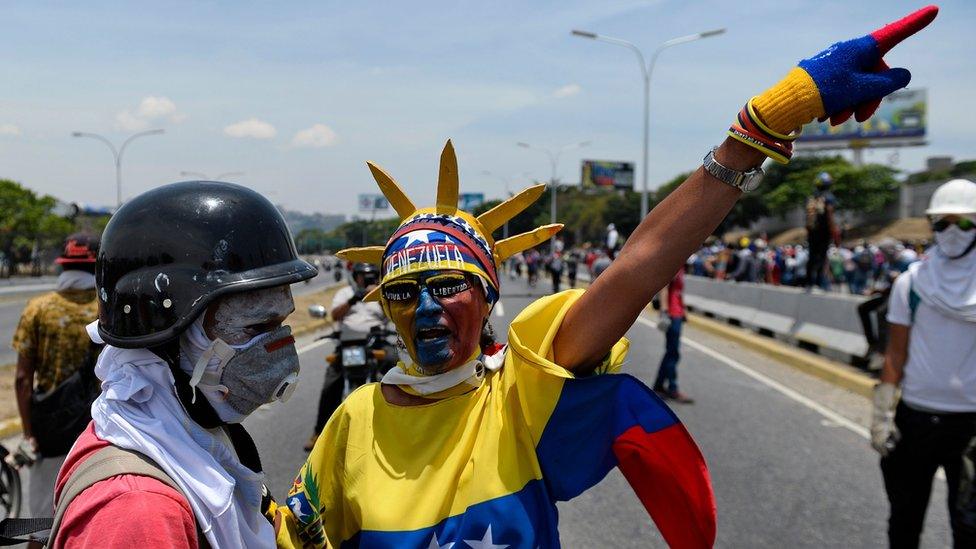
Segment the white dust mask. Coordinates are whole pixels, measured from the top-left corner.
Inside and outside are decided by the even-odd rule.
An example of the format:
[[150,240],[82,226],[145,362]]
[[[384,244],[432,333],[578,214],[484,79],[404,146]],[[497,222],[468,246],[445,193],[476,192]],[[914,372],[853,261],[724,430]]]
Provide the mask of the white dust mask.
[[[194,362],[190,385],[195,391],[199,388],[214,408],[220,418],[227,423],[238,423],[262,405],[280,400],[285,401],[290,397],[298,381],[299,362],[290,327],[282,326],[274,330],[261,334],[240,345],[230,345],[220,339],[213,340]],[[203,329],[195,323],[190,331]]]
[[967,231],[962,230],[958,225],[953,224],[942,231],[934,232],[934,238],[940,252],[949,259],[955,259],[961,256],[965,253],[976,237],[976,229],[971,229]]

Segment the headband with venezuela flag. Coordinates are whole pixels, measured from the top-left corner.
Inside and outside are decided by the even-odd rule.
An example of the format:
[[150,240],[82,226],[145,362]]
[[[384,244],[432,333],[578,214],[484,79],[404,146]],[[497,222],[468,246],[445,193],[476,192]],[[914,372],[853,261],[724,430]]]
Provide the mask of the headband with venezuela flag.
[[[372,162],[366,162],[379,187],[400,217],[401,223],[386,245],[345,249],[336,254],[344,260],[381,265],[382,282],[415,273],[432,270],[459,270],[480,276],[488,285],[489,299],[494,301],[499,290],[497,267],[508,257],[545,241],[562,228],[561,224],[546,225],[518,235],[495,242],[491,234],[538,199],[546,185],[535,185],[524,190],[477,217],[458,208],[459,184],[456,154],[449,139],[441,153],[436,205],[428,208],[417,208],[391,176]],[[365,297],[364,301],[382,300],[382,295],[378,288]]]

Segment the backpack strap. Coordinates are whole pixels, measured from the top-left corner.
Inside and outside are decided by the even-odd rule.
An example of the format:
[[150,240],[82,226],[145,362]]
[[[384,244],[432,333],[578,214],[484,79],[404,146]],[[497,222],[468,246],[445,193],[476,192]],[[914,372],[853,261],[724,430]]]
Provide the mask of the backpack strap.
[[138,452],[109,445],[90,456],[69,476],[56,501],[55,512],[49,536],[49,544],[53,543],[68,507],[74,498],[91,486],[101,481],[120,475],[135,475],[153,478],[171,487],[185,497],[182,490],[168,474],[146,456]]
[[914,278],[910,278],[909,299],[908,299],[910,311],[910,318],[913,325],[915,320],[916,315],[921,299],[918,293],[914,289]]

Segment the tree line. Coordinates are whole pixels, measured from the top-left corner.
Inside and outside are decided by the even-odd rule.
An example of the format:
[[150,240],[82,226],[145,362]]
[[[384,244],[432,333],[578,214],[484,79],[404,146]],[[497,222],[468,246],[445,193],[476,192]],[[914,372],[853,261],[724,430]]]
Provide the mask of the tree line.
[[[758,189],[743,196],[714,233],[720,235],[734,227],[744,227],[764,216],[784,216],[793,209],[803,205],[807,197],[813,192],[817,175],[826,170],[834,179],[833,192],[842,208],[869,213],[880,211],[898,197],[897,169],[875,163],[856,167],[840,155],[832,156],[802,156],[794,158],[788,166],[769,162],[766,177]],[[562,234],[570,243],[601,242],[611,221],[622,235],[629,235],[640,222],[640,194],[630,190],[583,189],[578,186],[559,187],[557,198],[558,221],[567,225]],[[396,217],[372,221],[358,220],[348,222],[329,232],[311,229],[300,232],[295,239],[301,252],[316,253],[337,250],[348,246],[383,245],[399,223]],[[548,188],[541,198],[509,222],[509,235],[514,235],[550,222],[550,191]],[[649,204],[653,208],[688,177],[689,172],[677,175],[649,194]],[[483,202],[473,213],[477,215],[497,205],[501,200]],[[496,240],[502,238],[502,228],[494,234]]]

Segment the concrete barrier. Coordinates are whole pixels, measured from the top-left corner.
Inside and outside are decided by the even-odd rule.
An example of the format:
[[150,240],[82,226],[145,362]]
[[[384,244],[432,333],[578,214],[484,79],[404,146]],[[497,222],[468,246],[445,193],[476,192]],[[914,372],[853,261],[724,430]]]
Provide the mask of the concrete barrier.
[[814,345],[823,350],[852,357],[864,357],[869,349],[857,313],[857,307],[865,298],[817,291],[809,292],[797,288],[714,280],[695,276],[685,276],[685,302],[689,309],[770,333],[781,339]]
[[836,350],[853,356],[862,357],[866,355],[868,346],[857,312],[857,307],[864,299],[847,295],[823,293],[825,294],[804,294],[801,298],[795,336],[799,340],[822,347]]
[[760,295],[759,310],[753,322],[755,326],[781,336],[790,336],[794,333],[799,312],[803,290],[795,288],[779,288],[780,291],[773,292],[765,291],[759,288]]

